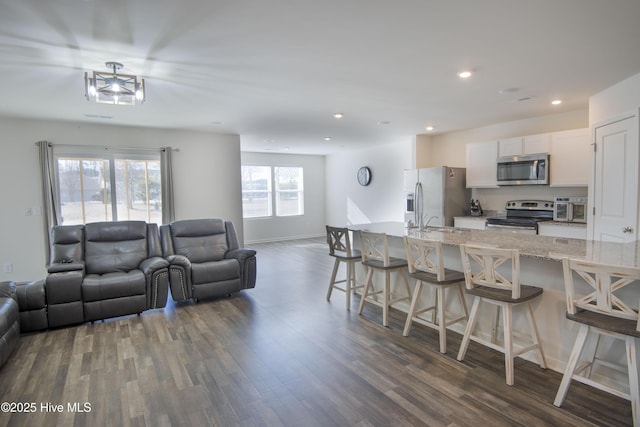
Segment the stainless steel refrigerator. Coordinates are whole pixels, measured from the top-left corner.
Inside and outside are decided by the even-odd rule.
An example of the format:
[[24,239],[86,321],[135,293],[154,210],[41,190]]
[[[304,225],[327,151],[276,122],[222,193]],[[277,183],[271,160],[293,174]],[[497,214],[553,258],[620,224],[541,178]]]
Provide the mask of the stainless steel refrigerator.
[[405,170],[404,175],[405,210],[405,222],[411,222],[412,225],[421,227],[428,226],[453,226],[453,217],[458,216],[464,216],[469,214],[469,204],[471,196],[471,190],[466,188],[466,168],[444,167]]

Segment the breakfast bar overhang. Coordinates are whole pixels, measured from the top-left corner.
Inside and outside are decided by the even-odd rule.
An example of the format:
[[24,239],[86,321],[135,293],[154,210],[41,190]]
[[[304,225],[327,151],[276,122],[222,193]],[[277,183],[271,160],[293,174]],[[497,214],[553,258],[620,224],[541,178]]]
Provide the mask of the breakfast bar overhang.
[[[383,222],[365,224],[349,225],[350,229],[356,231],[362,230],[385,233],[389,236],[390,251],[393,256],[406,258],[403,240],[404,235],[443,242],[444,264],[449,269],[462,270],[459,246],[463,244],[471,244],[504,248],[517,249],[520,253],[520,283],[542,287],[544,291],[541,298],[533,304],[535,317],[549,368],[560,372],[564,371],[578,328],[576,324],[565,318],[566,309],[562,259],[568,257],[621,266],[640,268],[640,241],[622,243],[495,232],[448,227],[432,227],[421,231],[414,228],[408,228],[402,222]],[[608,349],[610,358],[624,360],[625,354],[624,348],[613,343]],[[640,301],[640,287],[630,287],[623,291],[635,293],[635,301]],[[464,324],[454,325],[451,329],[461,334],[464,330]],[[489,316],[485,316],[480,319],[481,324],[488,324],[494,320]],[[535,356],[526,352],[522,357],[535,362]],[[400,303],[395,308],[408,312],[408,307]],[[357,231],[354,236],[355,247],[359,246]],[[364,277],[364,271],[358,271],[359,277]],[[625,377],[621,375],[620,382],[625,383]],[[514,327],[517,331],[519,326],[516,321]]]

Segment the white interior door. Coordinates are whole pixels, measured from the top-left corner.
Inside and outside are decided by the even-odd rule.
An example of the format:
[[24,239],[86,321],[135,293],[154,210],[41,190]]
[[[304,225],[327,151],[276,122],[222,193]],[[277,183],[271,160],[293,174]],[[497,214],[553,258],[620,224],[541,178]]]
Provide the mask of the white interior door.
[[595,211],[593,215],[593,240],[600,240],[624,242],[637,240],[638,199],[638,165],[639,159],[638,116],[628,118],[595,128],[595,141],[596,145],[593,193]]

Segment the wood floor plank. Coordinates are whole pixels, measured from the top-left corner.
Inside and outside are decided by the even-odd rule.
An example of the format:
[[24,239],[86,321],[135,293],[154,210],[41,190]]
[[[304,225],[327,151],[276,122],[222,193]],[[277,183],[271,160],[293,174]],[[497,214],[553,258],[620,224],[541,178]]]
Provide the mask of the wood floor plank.
[[[630,403],[581,384],[573,383],[562,409],[551,405],[562,375],[521,359],[516,359],[516,384],[511,387],[505,385],[503,355],[471,342],[464,363],[454,359],[461,337],[451,331],[448,335],[449,354],[439,354],[437,331],[415,323],[409,337],[401,336],[406,314],[391,309],[389,328],[381,327],[382,310],[367,303],[363,315],[357,315],[358,296],[353,298],[351,311],[344,310],[344,293],[334,293],[329,303],[325,297],[333,261],[322,238],[251,245],[258,253],[257,287],[232,296],[198,302],[169,302],[166,308],[115,319],[23,335],[13,355],[0,372],[0,401],[45,403],[64,404],[64,412],[0,413],[0,425],[121,426],[364,426],[591,426],[632,425]],[[66,404],[89,402],[91,412],[68,412]]]

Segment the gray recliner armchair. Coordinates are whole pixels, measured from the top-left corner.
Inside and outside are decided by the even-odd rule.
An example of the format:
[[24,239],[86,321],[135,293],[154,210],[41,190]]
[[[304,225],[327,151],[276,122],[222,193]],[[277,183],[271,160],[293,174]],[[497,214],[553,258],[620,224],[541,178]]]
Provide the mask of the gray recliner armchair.
[[139,314],[145,310],[165,307],[168,294],[168,263],[162,256],[157,225],[139,221],[94,222],[85,225],[59,226],[53,228],[51,259],[45,284],[47,293],[49,326],[53,327],[132,314]]
[[176,221],[160,227],[161,242],[164,256],[169,261],[170,287],[171,294],[174,300],[201,299],[230,294],[246,289],[255,287],[256,275],[256,252],[250,249],[240,248],[235,228],[231,222],[220,219],[195,219]]

